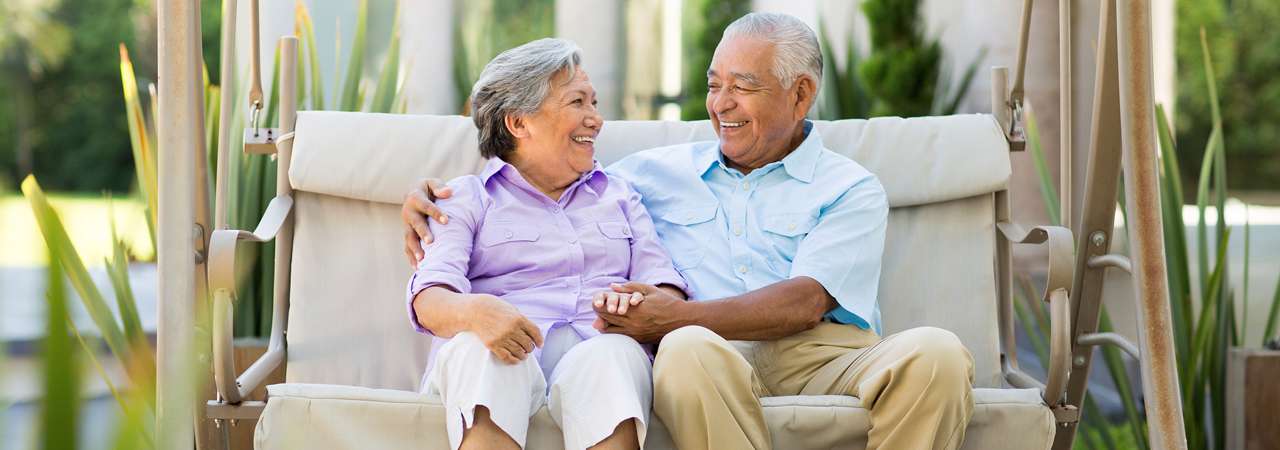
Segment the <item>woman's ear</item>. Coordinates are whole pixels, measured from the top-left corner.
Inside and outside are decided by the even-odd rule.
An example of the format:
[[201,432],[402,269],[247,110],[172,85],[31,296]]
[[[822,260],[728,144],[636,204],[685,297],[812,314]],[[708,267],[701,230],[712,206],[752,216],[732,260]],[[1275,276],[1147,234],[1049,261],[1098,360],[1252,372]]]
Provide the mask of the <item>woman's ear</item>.
[[514,115],[507,115],[504,119],[505,125],[512,136],[518,139],[528,138],[530,135],[526,121],[521,117]]

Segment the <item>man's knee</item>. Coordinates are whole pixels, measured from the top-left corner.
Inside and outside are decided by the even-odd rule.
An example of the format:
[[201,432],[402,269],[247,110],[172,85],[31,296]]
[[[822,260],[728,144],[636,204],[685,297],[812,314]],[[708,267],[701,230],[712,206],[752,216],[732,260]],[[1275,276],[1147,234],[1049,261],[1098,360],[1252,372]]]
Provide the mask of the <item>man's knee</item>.
[[689,385],[678,381],[704,366],[703,360],[714,356],[721,344],[727,345],[727,341],[707,328],[699,326],[686,326],[668,333],[661,341],[654,363],[654,378],[655,384],[664,384],[669,380],[681,385]]
[[974,362],[968,350],[956,335],[951,331],[934,327],[920,327],[904,331],[902,338],[908,341],[911,346],[915,348],[914,363],[920,365],[922,370],[927,370],[944,375],[963,379],[971,383]]

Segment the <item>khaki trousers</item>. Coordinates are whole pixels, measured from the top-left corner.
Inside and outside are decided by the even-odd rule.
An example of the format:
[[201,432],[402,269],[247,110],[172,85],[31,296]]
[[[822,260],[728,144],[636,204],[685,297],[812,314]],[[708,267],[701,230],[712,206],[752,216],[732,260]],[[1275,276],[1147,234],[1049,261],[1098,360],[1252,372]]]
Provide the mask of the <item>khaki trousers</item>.
[[882,339],[873,332],[852,326],[823,322],[814,328],[780,339],[769,341],[728,341],[704,327],[683,327],[664,337],[654,363],[654,413],[665,423],[679,449],[752,449],[789,448],[785,442],[772,443],[759,397],[769,396],[841,394],[858,397],[870,414],[871,428],[868,434],[868,449],[958,449],[973,411],[973,358],[956,336],[947,330],[927,327],[910,329]]

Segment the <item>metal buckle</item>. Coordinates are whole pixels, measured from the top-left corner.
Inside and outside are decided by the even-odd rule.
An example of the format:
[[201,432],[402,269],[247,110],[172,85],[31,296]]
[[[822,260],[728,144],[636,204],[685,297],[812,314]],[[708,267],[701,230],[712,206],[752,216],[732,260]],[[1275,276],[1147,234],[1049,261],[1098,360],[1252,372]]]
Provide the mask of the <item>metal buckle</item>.
[[1006,138],[1010,145],[1011,151],[1024,151],[1027,142],[1025,126],[1023,101],[1019,99],[1015,99],[1009,105],[1011,109],[1011,113],[1010,122],[1007,128]]

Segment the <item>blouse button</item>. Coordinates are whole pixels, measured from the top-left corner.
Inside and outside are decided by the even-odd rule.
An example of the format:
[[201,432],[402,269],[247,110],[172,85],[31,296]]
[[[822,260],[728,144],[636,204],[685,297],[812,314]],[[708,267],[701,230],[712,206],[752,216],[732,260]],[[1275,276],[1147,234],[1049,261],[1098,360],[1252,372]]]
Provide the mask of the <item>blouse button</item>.
[[513,232],[509,231],[508,231],[505,233],[505,237],[509,239],[513,237]]

